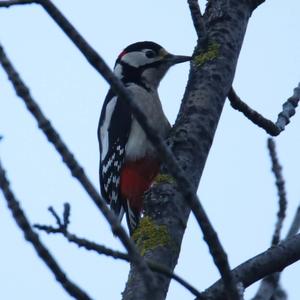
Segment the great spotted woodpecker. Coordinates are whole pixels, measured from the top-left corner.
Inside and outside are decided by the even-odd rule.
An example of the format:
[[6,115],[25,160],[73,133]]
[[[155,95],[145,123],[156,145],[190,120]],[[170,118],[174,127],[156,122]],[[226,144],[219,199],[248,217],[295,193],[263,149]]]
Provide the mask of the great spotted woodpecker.
[[[98,135],[100,150],[100,180],[101,194],[121,221],[125,211],[127,222],[131,235],[138,224],[143,205],[143,193],[148,190],[153,180],[159,171],[160,163],[156,151],[137,121],[133,116],[130,108],[126,102],[119,97],[110,89],[106,97],[102,109],[98,129]],[[115,75],[121,79],[127,89],[131,92],[133,99],[145,114],[151,126],[165,139],[170,129],[170,125],[163,112],[157,89],[161,80],[169,68],[175,64],[189,61],[192,57],[172,55],[159,45],[153,42],[146,41],[131,44],[121,52],[116,61],[114,69]]]

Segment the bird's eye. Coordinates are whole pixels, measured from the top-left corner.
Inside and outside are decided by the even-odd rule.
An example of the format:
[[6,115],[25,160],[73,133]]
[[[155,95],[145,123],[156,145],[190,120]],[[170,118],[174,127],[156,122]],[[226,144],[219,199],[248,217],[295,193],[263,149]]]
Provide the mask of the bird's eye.
[[153,58],[157,55],[156,54],[153,50],[147,50],[145,53],[146,57],[149,58]]

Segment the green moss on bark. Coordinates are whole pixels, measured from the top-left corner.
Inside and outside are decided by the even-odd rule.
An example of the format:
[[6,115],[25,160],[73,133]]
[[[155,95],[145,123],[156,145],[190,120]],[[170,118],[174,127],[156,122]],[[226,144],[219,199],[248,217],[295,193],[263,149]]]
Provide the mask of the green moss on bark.
[[154,182],[155,183],[168,183],[172,184],[175,183],[175,178],[168,174],[162,174],[160,173],[155,177]]
[[209,43],[209,44],[206,51],[201,52],[196,56],[193,59],[195,63],[198,67],[200,67],[207,62],[212,60],[219,56],[219,52],[220,46],[218,43],[214,42],[213,43]]
[[136,244],[142,256],[144,256],[147,251],[152,250],[158,247],[167,245],[170,241],[170,237],[166,226],[162,225],[158,225],[153,222],[151,218],[146,216],[140,220],[139,226],[137,228],[133,233],[132,237]]

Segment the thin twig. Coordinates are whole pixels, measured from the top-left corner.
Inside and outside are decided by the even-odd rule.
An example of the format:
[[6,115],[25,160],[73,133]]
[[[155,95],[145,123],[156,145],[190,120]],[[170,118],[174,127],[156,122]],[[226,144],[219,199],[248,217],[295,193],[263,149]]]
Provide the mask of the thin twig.
[[2,191],[7,202],[8,206],[12,213],[14,219],[17,224],[23,232],[26,240],[31,243],[38,255],[50,269],[54,275],[56,279],[60,283],[67,293],[77,299],[82,300],[91,300],[90,296],[84,291],[70,280],[65,273],[58,264],[49,251],[43,244],[40,240],[37,234],[33,231],[29,222],[23,211],[10,188],[9,183],[6,177],[5,172],[0,162],[0,187]]
[[207,34],[206,31],[206,27],[200,8],[198,1],[199,0],[187,0],[190,10],[194,26],[195,29],[199,40],[204,40]]
[[217,267],[224,281],[224,283],[231,299],[240,299],[236,287],[235,281],[230,272],[230,268],[226,254],[200,202],[194,191],[194,188],[182,169],[178,164],[176,159],[171,151],[163,140],[149,124],[144,114],[139,108],[136,103],[132,101],[131,94],[124,86],[122,82],[117,78],[99,55],[85,40],[72,25],[50,1],[46,0],[37,0],[36,2],[42,5],[47,12],[79,49],[89,62],[107,81],[117,95],[127,102],[130,106],[135,117],[160,155],[162,160],[172,175],[176,180],[179,188],[184,198],[190,206],[192,211],[195,216],[197,221],[203,232],[204,239],[208,245],[210,252]]
[[236,93],[232,87],[228,94],[228,98],[233,108],[241,112],[250,120],[259,127],[263,128],[266,132],[272,136],[276,136],[280,134],[284,130],[286,125],[290,123],[290,118],[295,114],[295,110],[298,105],[300,98],[300,82],[294,90],[294,94],[283,104],[283,110],[278,115],[276,123],[274,123],[267,119],[247,105],[248,104],[244,103]]
[[[68,231],[68,227],[70,214],[70,206],[67,202],[64,206],[63,219],[62,221],[53,208],[51,206],[51,212],[57,223],[57,227],[49,226],[45,225],[35,224],[34,227],[49,234],[61,234],[70,242],[75,244],[79,247],[82,247],[90,251],[90,250],[102,255],[102,254],[118,259],[124,260],[130,262],[129,256],[126,254],[119,251],[114,250],[90,241],[86,239],[80,238],[73,234]],[[165,267],[161,265],[147,260],[146,262],[151,270],[168,277],[176,281],[188,290],[193,294],[198,297],[200,294],[200,292],[182,278],[169,270]],[[68,220],[67,224],[64,220]],[[58,216],[58,221],[56,216]]]
[[31,0],[18,0],[2,1],[0,0],[0,7],[10,8],[8,7],[15,5],[19,5],[32,4],[36,2],[37,1]]
[[[279,162],[277,155],[276,147],[275,143],[273,139],[269,138],[267,142],[270,158],[271,156],[272,167],[272,171],[275,177],[275,181],[277,188],[279,200],[279,210],[277,214],[277,220],[271,244],[276,246],[280,241],[280,237],[283,224],[286,214],[287,201],[286,197],[285,184],[282,174],[282,168]],[[280,274],[279,272],[269,275],[262,280],[258,289],[255,295],[251,300],[267,300],[271,299],[279,286]]]
[[103,214],[110,225],[113,233],[119,238],[128,252],[132,262],[137,266],[140,272],[145,278],[145,284],[149,289],[153,289],[154,280],[153,276],[138,251],[135,245],[129,237],[117,218],[108,207],[86,175],[83,169],[75,159],[73,155],[62,140],[56,130],[52,126],[49,120],[45,116],[31,95],[28,89],[16,71],[6,55],[1,44],[0,46],[0,62],[7,74],[9,79],[12,83],[18,96],[24,100],[27,108],[35,118],[38,124],[39,128],[43,131],[47,138],[54,146],[73,175],[80,183],[98,208]]
[[92,250],[98,253],[99,254],[101,254],[112,257],[116,259],[127,260],[125,261],[130,262],[129,256],[125,253],[119,251],[113,250],[102,245],[100,245],[85,239],[77,237],[75,234],[70,233],[67,229],[60,227],[56,227],[45,225],[38,224],[34,224],[34,227],[49,234],[61,234],[65,236],[69,242],[76,244],[79,247],[85,248],[87,250]]
[[63,220],[63,225],[65,229],[67,228],[70,222],[70,212],[71,208],[69,203],[65,203],[64,205]]
[[51,205],[48,209],[49,211],[56,221],[57,225],[60,227],[62,227],[62,222],[61,224],[60,218],[52,206]]
[[277,222],[275,228],[275,229],[272,240],[272,245],[276,245],[278,244],[280,240],[280,236],[283,224],[286,214],[287,203],[285,187],[285,183],[284,179],[282,175],[282,168],[278,160],[275,143],[273,139],[269,138],[268,141],[268,148],[272,163],[272,170],[274,174],[275,178],[275,183],[276,183],[279,200],[279,210],[277,214]]

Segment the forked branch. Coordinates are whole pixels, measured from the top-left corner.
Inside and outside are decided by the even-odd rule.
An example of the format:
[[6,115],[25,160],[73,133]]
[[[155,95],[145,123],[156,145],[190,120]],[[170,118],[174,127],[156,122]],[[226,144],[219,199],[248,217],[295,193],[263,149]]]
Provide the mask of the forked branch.
[[233,108],[241,112],[250,120],[255,124],[260,127],[264,129],[267,133],[273,136],[277,136],[284,130],[286,125],[290,123],[290,118],[295,114],[295,110],[298,105],[300,98],[300,82],[294,90],[294,94],[283,104],[283,109],[278,115],[277,121],[274,123],[261,115],[261,114],[254,110],[244,102],[239,97],[236,93],[232,87],[228,94],[228,98]]
[[206,35],[207,35],[206,31],[206,27],[203,16],[202,15],[198,1],[199,0],[189,0],[187,1],[189,6],[193,22],[198,38],[199,41],[205,39]]

